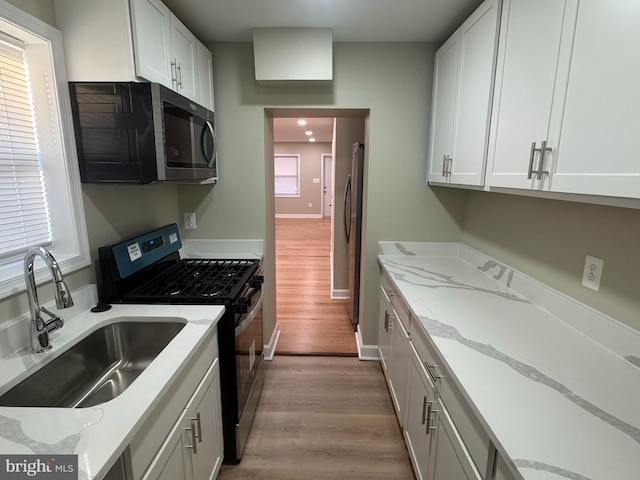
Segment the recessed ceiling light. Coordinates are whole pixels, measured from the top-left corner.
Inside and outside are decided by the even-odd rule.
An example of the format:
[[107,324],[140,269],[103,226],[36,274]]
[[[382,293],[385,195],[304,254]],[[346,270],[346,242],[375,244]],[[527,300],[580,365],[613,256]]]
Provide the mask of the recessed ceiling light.
[[307,121],[303,119],[301,119],[297,121],[297,124],[301,126],[303,126],[307,124]]
[[309,142],[315,142],[316,141],[315,138],[311,137],[310,139],[309,137]]
[[313,133],[311,129],[307,129],[305,132],[305,135],[309,136],[313,135]]

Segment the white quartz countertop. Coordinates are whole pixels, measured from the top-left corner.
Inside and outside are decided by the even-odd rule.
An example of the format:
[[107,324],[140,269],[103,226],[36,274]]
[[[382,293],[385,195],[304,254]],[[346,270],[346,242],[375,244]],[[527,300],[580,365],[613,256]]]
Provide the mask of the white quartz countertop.
[[40,408],[0,407],[0,453],[5,454],[77,454],[79,462],[79,480],[101,479],[120,455],[161,398],[161,394],[179,377],[197,349],[213,331],[224,310],[223,306],[161,305],[116,305],[105,313],[92,313],[88,310],[67,320],[63,328],[51,334],[53,349],[46,353],[32,354],[24,349],[0,360],[0,394],[5,392],[43,364],[59,355],[72,345],[103,325],[123,321],[185,321],[185,326],[127,389],[111,401],[90,408]]
[[579,480],[628,480],[640,478],[640,368],[573,326],[580,318],[561,318],[527,299],[509,286],[514,272],[492,260],[476,265],[458,255],[454,244],[435,244],[436,248],[417,254],[409,247],[385,242],[379,262],[411,309],[419,328],[423,328],[438,349],[447,372],[463,391],[498,449],[524,480],[574,479]]

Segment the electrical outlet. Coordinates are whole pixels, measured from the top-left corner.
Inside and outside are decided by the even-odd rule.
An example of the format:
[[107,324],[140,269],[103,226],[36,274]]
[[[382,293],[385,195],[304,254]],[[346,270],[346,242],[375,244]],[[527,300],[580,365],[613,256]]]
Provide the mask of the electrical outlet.
[[196,228],[196,217],[195,213],[191,212],[186,212],[183,214],[184,222],[184,228],[190,230],[190,229],[195,230]]
[[582,285],[595,291],[599,291],[600,280],[601,278],[603,266],[603,260],[598,258],[587,255],[586,258],[583,273],[582,281]]
[[308,205],[309,208],[312,208],[313,205],[312,202],[309,202]]

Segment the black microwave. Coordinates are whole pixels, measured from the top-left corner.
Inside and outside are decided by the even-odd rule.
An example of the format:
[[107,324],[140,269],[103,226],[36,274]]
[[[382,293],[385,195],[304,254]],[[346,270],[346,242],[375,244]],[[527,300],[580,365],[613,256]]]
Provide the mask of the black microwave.
[[173,91],[157,83],[121,82],[70,82],[72,108],[81,179],[83,183],[130,183],[145,184],[155,182],[200,182],[215,183],[217,176],[216,141],[213,112]]

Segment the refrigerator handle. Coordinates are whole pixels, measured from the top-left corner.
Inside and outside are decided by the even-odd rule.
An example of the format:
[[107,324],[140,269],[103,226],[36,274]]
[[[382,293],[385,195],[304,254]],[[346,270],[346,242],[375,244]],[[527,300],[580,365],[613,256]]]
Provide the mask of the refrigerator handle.
[[345,191],[344,206],[343,217],[343,221],[345,232],[346,240],[348,245],[350,239],[351,213],[351,175],[349,175]]

